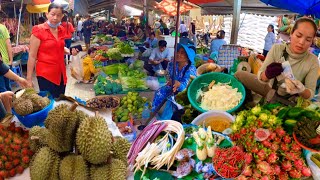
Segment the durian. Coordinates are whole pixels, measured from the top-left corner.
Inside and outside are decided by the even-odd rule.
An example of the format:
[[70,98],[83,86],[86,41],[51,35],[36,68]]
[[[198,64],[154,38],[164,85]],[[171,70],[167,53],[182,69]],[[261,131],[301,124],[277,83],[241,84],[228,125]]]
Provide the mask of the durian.
[[80,154],[88,161],[93,164],[99,164],[107,161],[108,156],[109,158],[111,147],[112,149],[112,135],[110,131],[109,132],[108,127],[105,121],[102,117],[97,116],[95,117],[89,117],[84,120],[83,121],[77,131],[76,142],[77,147],[79,150]]
[[116,179],[119,180],[126,180],[127,172],[127,167],[126,163],[125,163],[122,161],[118,159],[112,159],[112,161],[110,167],[111,176],[110,176],[112,180]]
[[85,180],[89,179],[87,166],[85,161],[81,155],[75,156],[77,155],[72,154],[72,155],[67,156],[61,161],[59,169],[59,176],[61,180]]
[[90,176],[91,180],[112,180],[111,177],[111,171],[110,173],[111,165],[109,164],[105,164],[103,165],[98,166],[96,165],[91,166],[90,171]]
[[49,106],[50,100],[48,97],[42,97],[37,94],[32,94],[28,96],[28,100],[29,99],[32,101],[33,107],[34,112],[40,111],[41,110],[47,106],[48,104]]
[[59,180],[59,168],[60,162],[60,158],[57,154],[57,156],[55,156],[53,161],[49,175],[49,176],[48,180]]
[[55,164],[58,158],[58,155],[48,147],[43,147],[34,155],[33,159],[30,164],[30,175],[32,180],[48,180],[51,176],[52,178],[52,174],[51,172],[53,168],[52,168]]
[[35,126],[31,128],[29,132],[29,144],[30,148],[33,152],[37,152],[45,143],[44,141],[43,143],[43,138],[40,138],[44,136],[42,135],[41,135],[43,131],[41,127],[39,126]]
[[23,116],[33,113],[33,108],[32,101],[28,99],[24,99],[26,100],[20,101],[19,102],[14,104],[14,109],[16,113],[22,116]]
[[122,160],[123,162],[127,163],[127,155],[131,146],[131,145],[127,139],[120,137],[115,137],[114,140],[116,141],[114,141],[112,146],[113,158]]

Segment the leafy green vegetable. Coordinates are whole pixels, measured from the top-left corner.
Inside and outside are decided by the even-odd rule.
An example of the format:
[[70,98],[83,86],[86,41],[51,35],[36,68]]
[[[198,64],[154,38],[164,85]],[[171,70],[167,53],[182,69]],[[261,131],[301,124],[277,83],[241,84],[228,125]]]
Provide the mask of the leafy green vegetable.
[[97,79],[97,82],[94,86],[94,90],[97,96],[98,95],[103,95],[116,94],[122,91],[122,85],[116,82],[108,80],[102,76],[99,75]]
[[121,57],[120,49],[118,48],[112,48],[107,51],[107,56],[108,56],[110,60],[117,60],[119,61],[123,59],[122,55]]

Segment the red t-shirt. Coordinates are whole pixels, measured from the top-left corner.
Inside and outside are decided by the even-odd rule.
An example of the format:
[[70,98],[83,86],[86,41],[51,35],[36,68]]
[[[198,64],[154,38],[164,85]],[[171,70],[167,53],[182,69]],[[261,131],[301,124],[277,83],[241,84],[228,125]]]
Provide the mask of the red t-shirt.
[[63,76],[64,84],[65,86],[67,82],[66,69],[64,61],[65,29],[61,26],[58,27],[58,39],[55,38],[51,32],[49,27],[47,23],[42,23],[44,24],[37,25],[32,28],[32,34],[40,40],[40,44],[37,55],[36,70],[36,75],[44,78],[57,85],[60,85],[61,80],[61,76]]
[[73,26],[69,21],[67,25],[67,22],[62,22],[61,25],[65,28],[66,32],[66,39],[71,39],[72,37],[73,32],[75,31]]

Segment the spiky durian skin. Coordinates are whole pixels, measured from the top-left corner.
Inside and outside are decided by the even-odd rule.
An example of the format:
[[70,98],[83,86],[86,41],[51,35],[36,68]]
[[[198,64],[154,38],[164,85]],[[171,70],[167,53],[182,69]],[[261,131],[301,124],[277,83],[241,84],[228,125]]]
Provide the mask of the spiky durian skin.
[[60,158],[58,155],[54,157],[54,160],[52,164],[51,169],[48,180],[59,180],[59,168],[60,162]]
[[[29,132],[29,144],[30,148],[33,152],[37,152],[45,143],[43,137],[44,139],[43,132],[43,128],[42,128],[39,126],[35,126],[31,128]],[[37,139],[34,139],[35,138]]]
[[117,159],[112,159],[111,165],[110,166],[110,170],[111,176],[110,176],[112,180],[114,179],[121,180],[126,180],[127,172],[127,167],[126,163],[121,160]]
[[130,142],[126,139],[121,137],[114,137],[115,141],[114,141],[112,146],[113,158],[122,160],[123,162],[127,163],[127,155],[131,146]]
[[109,156],[111,148],[112,148],[112,135],[110,131],[108,129],[107,125],[105,121],[102,117],[89,117],[84,120],[83,121],[78,129],[76,139],[76,144],[79,150],[80,154],[88,161],[93,164],[100,164],[106,161]]
[[52,167],[58,157],[58,155],[48,147],[43,147],[34,155],[33,159],[30,164],[30,175],[32,180],[48,180],[51,174]]
[[20,101],[14,105],[14,109],[16,113],[22,116],[23,116],[33,113],[33,106],[31,100],[27,99],[26,99],[22,101]]
[[40,95],[36,94],[32,94],[27,97],[27,98],[31,100],[33,104],[33,108],[34,112],[39,111],[46,107],[48,104],[49,106],[50,100],[46,97],[41,97]]
[[74,146],[74,140],[76,135],[77,121],[77,117],[76,113],[69,110],[69,106],[65,104],[62,104],[57,106],[54,110],[50,111],[46,120],[45,121],[45,127],[48,129],[50,137],[47,138],[50,139],[55,139],[56,143],[58,143],[58,148],[57,146],[51,147],[48,140],[47,142],[50,147],[59,152],[63,152],[72,151]]
[[85,161],[81,155],[75,156],[77,155],[71,154],[73,155],[66,156],[61,162],[59,169],[59,176],[61,180],[85,180],[89,179],[87,166]]
[[104,164],[99,166],[95,165],[91,166],[90,171],[90,176],[91,180],[112,180],[111,178],[111,174],[110,170],[111,166],[110,164]]

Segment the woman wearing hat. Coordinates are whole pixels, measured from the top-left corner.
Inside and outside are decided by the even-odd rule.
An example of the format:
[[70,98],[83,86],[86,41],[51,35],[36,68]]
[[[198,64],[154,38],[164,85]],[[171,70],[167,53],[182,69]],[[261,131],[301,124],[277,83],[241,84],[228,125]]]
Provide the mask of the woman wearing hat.
[[[315,24],[311,19],[305,18],[301,18],[296,21],[290,35],[291,42],[288,44],[277,44],[272,46],[263,64],[258,73],[258,76],[244,71],[239,71],[235,73],[235,77],[241,81],[248,90],[246,100],[248,103],[253,101],[251,94],[251,90],[270,100],[274,99],[275,95],[281,98],[288,99],[291,95],[299,96],[305,99],[312,99],[315,93],[317,80],[319,76],[318,74],[319,64],[316,56],[308,51],[312,43],[317,31],[317,28]],[[287,73],[288,71],[283,69],[284,63],[288,64],[293,73]]]
[[[176,94],[177,93],[182,91],[185,90],[189,82],[190,77],[192,76],[196,76],[196,67],[192,64],[194,64],[195,53],[196,51],[194,46],[192,45],[185,45],[178,43],[177,46],[177,51],[175,75],[174,81],[169,82],[158,90],[156,91],[154,99],[152,105],[152,111],[156,111],[154,110],[160,105],[163,100],[169,96],[172,92]],[[173,62],[170,62],[167,69],[172,80],[173,73],[174,71],[173,66]],[[172,82],[173,84],[173,90],[172,87]]]

